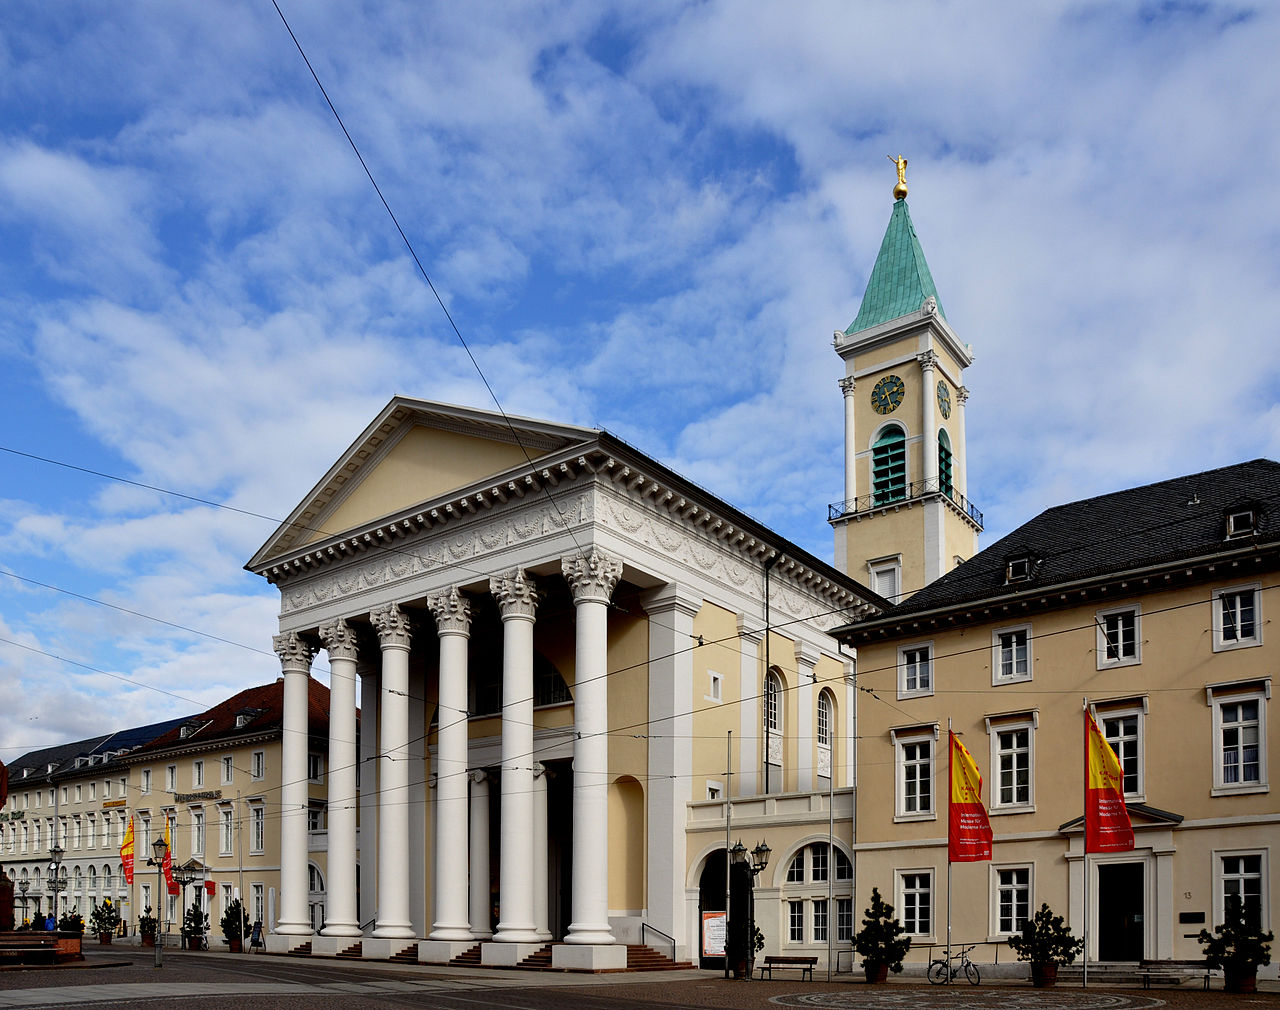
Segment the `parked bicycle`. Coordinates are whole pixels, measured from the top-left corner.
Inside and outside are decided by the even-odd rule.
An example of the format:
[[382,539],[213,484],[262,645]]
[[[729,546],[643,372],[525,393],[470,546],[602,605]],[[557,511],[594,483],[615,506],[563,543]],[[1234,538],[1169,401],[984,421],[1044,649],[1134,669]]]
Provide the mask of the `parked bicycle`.
[[966,979],[973,985],[978,985],[980,981],[979,968],[970,960],[968,953],[977,947],[975,943],[952,954],[949,959],[945,957],[931,961],[927,971],[927,976],[931,984],[949,984],[963,972]]

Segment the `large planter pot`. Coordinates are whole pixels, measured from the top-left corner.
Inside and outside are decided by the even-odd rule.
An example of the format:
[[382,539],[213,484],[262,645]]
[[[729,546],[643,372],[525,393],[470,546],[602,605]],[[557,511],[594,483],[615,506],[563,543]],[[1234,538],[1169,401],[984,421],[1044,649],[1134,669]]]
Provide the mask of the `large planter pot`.
[[112,943],[113,935],[109,932],[99,932],[99,943],[103,945],[108,945]]
[[241,953],[243,949],[243,939],[231,939],[226,942],[228,942],[229,951],[232,953]]
[[877,984],[884,983],[887,979],[889,967],[886,963],[864,963],[864,970],[867,984]]
[[153,932],[145,932],[141,934],[141,940],[142,946],[153,947],[155,946],[156,938],[156,934]]
[[1034,987],[1039,988],[1051,987],[1055,985],[1058,973],[1058,965],[1054,963],[1039,963],[1033,962],[1031,966],[1031,978]]
[[1256,966],[1251,965],[1239,967],[1224,966],[1224,988],[1226,992],[1250,994],[1257,992],[1257,985]]

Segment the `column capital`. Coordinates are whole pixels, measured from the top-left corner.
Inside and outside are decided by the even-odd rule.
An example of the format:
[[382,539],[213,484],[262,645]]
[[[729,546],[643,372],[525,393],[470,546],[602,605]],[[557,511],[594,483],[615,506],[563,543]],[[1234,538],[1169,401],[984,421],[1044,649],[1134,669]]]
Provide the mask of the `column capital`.
[[569,584],[575,603],[589,601],[608,603],[622,572],[622,563],[593,547],[586,555],[561,559],[562,574]]
[[852,376],[846,376],[838,379],[838,384],[844,396],[847,397],[853,396],[856,388],[856,379]]
[[398,604],[390,603],[376,608],[370,612],[369,617],[379,636],[382,648],[393,647],[408,648],[411,641],[412,631],[408,617]]
[[468,777],[470,781],[476,784],[484,783],[489,781],[490,777],[486,769],[478,769],[468,772]]
[[312,660],[317,651],[315,647],[296,632],[287,632],[273,636],[273,648],[280,660],[284,673],[292,672],[309,673]]
[[498,601],[502,619],[516,618],[533,619],[539,601],[535,581],[526,575],[525,570],[516,568],[490,578],[490,592]]
[[969,398],[970,392],[967,388],[968,387],[960,386],[956,388],[956,399],[959,404],[965,404]]
[[758,645],[763,640],[764,630],[762,625],[755,623],[744,613],[739,612],[736,616],[736,626],[738,635],[743,644]]
[[916,355],[917,359],[923,371],[931,371],[937,366],[938,358],[937,353],[931,350],[927,350]]
[[346,619],[336,619],[321,624],[319,628],[319,636],[329,654],[330,660],[339,659],[356,660],[358,653],[357,637],[355,631]]
[[439,635],[451,634],[469,636],[471,617],[471,608],[469,598],[461,594],[455,586],[427,596],[427,605],[436,622]]

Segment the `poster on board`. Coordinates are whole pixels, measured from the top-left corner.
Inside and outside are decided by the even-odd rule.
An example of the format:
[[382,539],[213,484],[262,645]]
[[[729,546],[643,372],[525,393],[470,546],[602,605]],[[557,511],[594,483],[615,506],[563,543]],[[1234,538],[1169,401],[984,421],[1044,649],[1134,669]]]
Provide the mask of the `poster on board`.
[[703,956],[712,957],[724,957],[728,915],[723,911],[702,912],[702,924]]

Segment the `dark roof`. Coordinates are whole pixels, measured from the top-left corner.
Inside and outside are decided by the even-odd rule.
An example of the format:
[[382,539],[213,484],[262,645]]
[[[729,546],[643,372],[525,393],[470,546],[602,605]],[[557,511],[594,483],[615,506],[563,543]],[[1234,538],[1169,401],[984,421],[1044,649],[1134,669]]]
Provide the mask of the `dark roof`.
[[[876,619],[888,623],[901,616],[975,603],[1016,594],[1037,594],[1061,585],[1180,562],[1240,548],[1280,542],[1280,463],[1259,459],[1120,491],[1050,508]],[[1256,516],[1256,534],[1226,540],[1227,514],[1243,508],[1252,508]],[[1030,556],[1033,575],[1028,581],[1006,582],[1007,564],[1014,558]]]
[[8,764],[11,791],[24,782],[30,783],[47,779],[50,764],[57,768],[56,778],[76,770],[75,759],[111,753],[112,758],[88,767],[100,769],[120,751],[130,751],[187,721],[183,718],[167,720],[139,727],[111,732],[81,740],[30,751]]
[[[174,747],[203,746],[213,742],[233,742],[239,738],[280,731],[283,714],[283,678],[271,683],[246,689],[199,715],[182,720],[167,732],[139,748],[131,757],[137,757]],[[315,735],[328,735],[329,689],[309,676],[309,731]],[[237,716],[243,713],[249,717],[244,726],[237,726]],[[183,736],[183,726],[189,726],[188,736]]]

